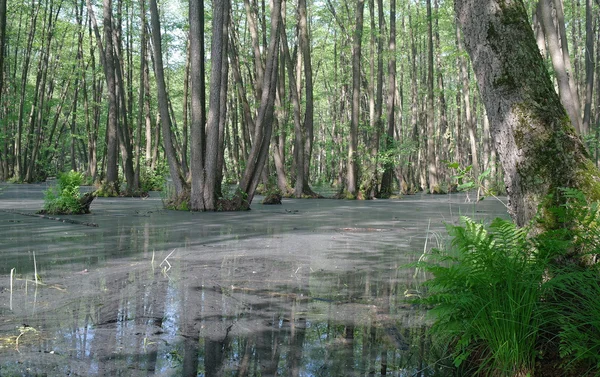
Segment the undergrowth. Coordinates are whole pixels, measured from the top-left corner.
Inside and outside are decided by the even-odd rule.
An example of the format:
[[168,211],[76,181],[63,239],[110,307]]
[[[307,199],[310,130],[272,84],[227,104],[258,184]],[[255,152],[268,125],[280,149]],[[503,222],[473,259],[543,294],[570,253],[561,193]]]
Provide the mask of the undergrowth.
[[[419,262],[418,266],[430,272],[433,278],[426,283],[427,295],[419,301],[432,307],[431,314],[434,321],[430,331],[435,339],[450,346],[456,369],[464,375],[503,376],[535,376],[536,365],[550,363],[558,369],[557,376],[600,376],[600,275],[596,264],[590,263],[600,251],[600,212],[597,203],[588,204],[580,193],[566,190],[563,194],[566,202],[552,210],[554,217],[565,226],[532,236],[532,227],[517,228],[511,221],[496,219],[488,227],[467,218],[461,218],[462,225],[448,227],[452,240],[448,247],[434,250],[428,260]],[[558,349],[558,360],[546,360],[551,356],[542,352],[550,343]]]
[[51,187],[45,191],[44,204],[43,210],[45,213],[56,214],[78,214],[82,213],[82,206],[80,200],[80,186],[83,181],[83,174],[73,171],[63,173],[58,176],[58,182],[56,187]]

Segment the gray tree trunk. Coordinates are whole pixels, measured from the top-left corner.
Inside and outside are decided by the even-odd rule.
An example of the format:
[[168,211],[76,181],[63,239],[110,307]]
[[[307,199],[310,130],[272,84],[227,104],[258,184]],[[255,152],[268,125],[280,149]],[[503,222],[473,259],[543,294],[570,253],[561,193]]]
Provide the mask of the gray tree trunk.
[[215,0],[213,3],[213,22],[212,26],[213,33],[211,47],[211,73],[209,85],[210,95],[206,131],[206,148],[204,160],[204,176],[203,199],[204,203],[203,210],[210,211],[216,210],[216,197],[218,161],[219,150],[223,147],[219,143],[219,128],[221,120],[221,108],[227,106],[221,93],[222,89],[226,89],[226,72],[224,72],[224,66],[227,56],[228,24],[226,16],[229,8],[228,3],[229,0]]
[[593,88],[595,67],[594,44],[594,32],[593,9],[592,0],[586,0],[586,24],[585,63],[586,79],[585,92],[584,113],[582,125],[582,129],[585,135],[590,132],[592,100],[593,98]]
[[179,160],[177,158],[172,138],[171,125],[164,73],[164,68],[162,56],[162,45],[158,9],[156,0],[150,0],[150,6],[151,24],[155,70],[161,126],[162,130],[163,143],[171,177],[175,190],[176,197],[181,197],[186,189],[186,184],[182,176]]
[[356,198],[358,193],[358,128],[360,120],[360,97],[361,75],[361,53],[364,13],[364,0],[357,0],[355,29],[354,33],[352,49],[352,101],[350,131],[350,139],[348,151],[348,158],[346,182],[347,197]]
[[538,211],[538,206],[559,187],[572,187],[580,189],[592,200],[600,200],[600,191],[598,184],[600,173],[589,159],[581,140],[577,135],[554,89],[535,40],[522,0],[489,0],[486,7],[480,6],[480,0],[455,0],[455,11],[464,36],[465,46],[471,58],[481,94],[486,108],[496,149],[505,173],[505,183],[509,197],[509,211],[514,221],[519,225],[527,224]]
[[309,40],[309,30],[307,18],[307,7],[306,0],[298,0],[299,30],[299,41],[304,65],[305,85],[305,113],[303,125],[304,135],[304,163],[303,186],[302,190],[305,195],[314,196],[315,194],[309,186],[310,180],[310,168],[312,160],[312,156],[314,137],[314,106],[313,83],[313,74],[311,52]]
[[566,47],[566,38],[559,41],[559,37],[553,20],[552,11],[552,0],[540,0],[540,14],[544,32],[559,88],[559,93],[562,104],[566,110],[573,125],[577,131],[581,133],[579,103],[576,90],[573,92],[570,82],[571,65],[567,52],[566,56],[563,51]]
[[270,40],[263,78],[261,101],[255,125],[255,130],[252,148],[249,154],[245,170],[239,185],[238,192],[235,198],[232,209],[238,210],[247,209],[252,201],[258,185],[264,165],[268,155],[272,130],[274,114],[275,95],[277,86],[279,53],[279,41],[281,29],[281,2],[278,0],[273,0],[271,11],[271,25]]
[[438,181],[438,173],[436,164],[435,137],[435,121],[434,98],[434,68],[433,45],[433,25],[431,0],[426,0],[427,22],[427,41],[428,45],[427,64],[427,101],[426,105],[427,109],[427,153],[428,187],[430,193],[440,193],[440,189]]
[[[460,54],[463,49],[463,44],[459,29],[457,24],[457,45],[459,52],[459,61],[462,85],[462,98],[464,105],[464,118],[469,139],[470,155],[470,162],[475,176],[479,175],[479,163],[477,151],[476,136],[476,126],[471,112],[470,93],[470,85],[466,59],[462,56]],[[460,148],[463,146],[459,143],[457,147]]]
[[[397,65],[395,51],[396,53],[396,0],[390,0],[390,29],[388,50],[390,55],[388,63],[388,82],[387,105],[387,129],[385,139],[385,152],[392,150],[394,143],[395,119],[395,104],[396,100],[395,96],[396,88],[396,73]],[[382,178],[379,196],[383,198],[388,198],[392,195],[393,179],[393,162],[387,155],[384,164],[384,172]]]

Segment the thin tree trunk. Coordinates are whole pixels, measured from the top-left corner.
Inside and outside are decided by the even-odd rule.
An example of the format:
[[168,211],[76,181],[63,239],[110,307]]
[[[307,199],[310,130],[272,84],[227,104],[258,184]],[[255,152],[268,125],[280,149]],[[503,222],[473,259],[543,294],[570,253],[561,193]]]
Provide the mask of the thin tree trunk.
[[299,28],[299,36],[300,48],[304,64],[305,86],[305,114],[303,126],[304,138],[304,155],[303,162],[304,175],[303,173],[302,191],[304,195],[313,196],[317,196],[310,187],[310,170],[312,159],[314,136],[314,105],[313,82],[312,56],[309,39],[309,34],[307,16],[307,5],[306,0],[298,0]]
[[[147,71],[147,59],[146,61],[147,51],[146,16],[145,0],[140,0],[140,17],[141,21],[140,32],[140,59],[138,104],[136,141],[135,146],[135,187],[141,187],[140,175],[141,173],[141,154],[142,130],[145,125],[144,107],[146,91],[145,93],[144,77]],[[146,149],[146,156],[149,151]]]
[[434,34],[436,54],[437,82],[439,113],[440,113],[438,134],[439,136],[437,153],[436,154],[436,164],[439,170],[441,167],[441,173],[438,169],[438,181],[441,180],[447,183],[447,169],[441,166],[439,162],[451,158],[447,155],[450,148],[448,130],[448,124],[447,105],[445,95],[445,89],[443,69],[441,58],[442,52],[439,31],[439,1],[435,0],[434,5],[435,14],[434,18],[435,22],[435,30]]
[[384,165],[384,169],[379,196],[383,198],[388,198],[392,195],[393,179],[393,163],[389,152],[393,149],[394,141],[395,111],[396,73],[397,68],[396,55],[396,0],[390,0],[390,30],[388,50],[390,55],[388,66],[388,83],[387,106],[387,129],[385,143],[386,156]]
[[[476,126],[471,112],[469,79],[467,67],[467,62],[461,55],[459,58],[462,86],[462,93],[464,108],[464,118],[469,138],[470,154],[470,163],[472,167],[473,175],[477,178],[480,170],[477,152],[476,137]],[[464,48],[458,23],[456,27],[459,56]]]
[[24,169],[25,161],[23,161],[23,139],[23,132],[24,114],[26,91],[30,66],[31,56],[34,38],[37,28],[37,20],[41,4],[41,2],[36,2],[33,0],[31,2],[31,12],[29,26],[29,31],[25,53],[23,60],[21,75],[19,107],[16,139],[15,152],[16,167],[15,168],[15,178],[20,181],[25,173]]
[[563,50],[559,44],[559,37],[557,34],[552,15],[552,0],[540,0],[540,14],[546,40],[558,83],[559,91],[561,102],[565,108],[573,125],[578,132],[581,133],[581,128],[579,106],[578,101],[576,96],[576,92],[572,92],[569,74],[571,70],[570,60],[567,54],[567,58],[565,61],[564,49],[566,49],[566,39],[562,39]]
[[221,121],[221,107],[227,104],[222,102],[223,98],[222,93],[223,87],[226,91],[226,72],[223,68],[227,66],[226,59],[227,55],[228,27],[227,19],[228,9],[228,0],[215,0],[213,3],[213,30],[211,56],[211,66],[209,107],[208,112],[206,138],[206,147],[204,163],[204,169],[203,206],[202,210],[211,211],[216,210],[216,197],[218,158],[220,148],[223,148],[219,144],[219,129]]
[[90,15],[93,28],[100,53],[102,66],[103,66],[107,85],[108,99],[108,112],[106,138],[107,140],[106,163],[106,184],[109,190],[118,193],[118,148],[117,101],[116,92],[114,59],[113,52],[114,50],[112,36],[112,0],[104,0],[103,7],[104,47],[102,42],[90,0],[86,0],[88,11]]
[[296,178],[294,190],[294,196],[298,198],[302,197],[305,179],[304,158],[305,156],[304,151],[305,133],[304,135],[301,119],[301,111],[299,95],[296,78],[294,75],[294,68],[292,59],[287,42],[286,36],[282,32],[281,41],[283,57],[287,66],[288,79],[290,88],[290,96],[293,107],[294,131],[294,145]]
[[584,134],[589,134],[591,127],[590,127],[592,112],[593,88],[595,68],[594,43],[594,31],[593,8],[592,0],[586,0],[586,21],[585,66],[586,76],[584,112],[582,128]]
[[162,45],[158,9],[156,0],[150,0],[150,8],[152,35],[154,58],[156,81],[158,92],[158,99],[162,132],[163,143],[167,160],[169,165],[170,174],[173,182],[176,196],[181,197],[185,192],[186,188],[186,184],[182,175],[180,163],[177,158],[172,138],[171,123],[171,118],[169,113],[168,100],[167,96],[162,55]]
[[358,194],[358,128],[360,120],[360,96],[361,74],[361,56],[364,10],[364,0],[357,0],[355,27],[352,49],[352,104],[350,128],[350,139],[348,151],[348,157],[346,181],[346,185],[347,197],[355,199]]
[[428,44],[427,67],[427,86],[428,90],[427,97],[427,147],[428,187],[430,193],[441,193],[438,181],[438,173],[436,163],[435,138],[435,121],[434,98],[434,71],[433,42],[433,25],[431,0],[426,0],[427,16],[427,38]]
[[273,122],[275,95],[277,86],[279,45],[280,32],[281,4],[280,0],[273,0],[271,11],[271,27],[270,40],[263,80],[261,102],[256,123],[256,127],[252,149],[247,160],[246,167],[234,202],[235,209],[247,209],[252,201],[268,154]]

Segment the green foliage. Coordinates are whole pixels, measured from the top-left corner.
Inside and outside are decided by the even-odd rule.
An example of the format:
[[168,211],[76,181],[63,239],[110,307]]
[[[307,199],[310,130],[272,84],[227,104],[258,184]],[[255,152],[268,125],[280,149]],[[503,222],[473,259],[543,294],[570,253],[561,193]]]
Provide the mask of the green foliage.
[[52,187],[45,191],[44,206],[43,211],[52,214],[79,214],[83,213],[81,204],[80,203],[80,186],[83,181],[83,174],[73,171],[59,174],[57,187]]
[[520,372],[532,370],[535,362],[535,348],[538,334],[542,320],[539,308],[542,291],[539,284],[544,272],[546,261],[531,257],[526,229],[518,229],[514,224],[498,218],[490,225],[489,230],[467,218],[463,218],[463,226],[450,227],[449,232],[454,238],[448,251],[434,250],[433,255],[435,259],[421,265],[435,277],[427,283],[429,294],[422,302],[434,307],[431,313],[436,320],[431,331],[455,346],[454,357],[456,367],[460,367],[464,361],[476,358],[486,360],[476,367],[483,375],[498,371],[499,375],[512,376]]
[[434,321],[431,331],[437,337],[453,347],[454,362],[457,367],[467,369],[467,373],[500,376],[526,375],[533,372],[541,345],[556,344],[562,360],[541,360],[542,364],[550,361],[566,371],[573,370],[572,375],[581,375],[581,369],[600,377],[600,269],[589,261],[600,253],[600,211],[598,203],[588,203],[579,191],[564,189],[562,195],[564,203],[550,210],[564,226],[532,236],[532,227],[518,228],[509,221],[496,218],[488,228],[467,218],[462,218],[462,225],[449,227],[452,243],[446,250],[433,250],[431,259],[418,264],[434,276],[427,282],[428,292],[420,301],[433,307],[431,311]]
[[142,192],[157,191],[161,191],[165,185],[167,176],[169,175],[167,163],[161,163],[153,170],[147,167],[142,167],[140,174],[140,188]]

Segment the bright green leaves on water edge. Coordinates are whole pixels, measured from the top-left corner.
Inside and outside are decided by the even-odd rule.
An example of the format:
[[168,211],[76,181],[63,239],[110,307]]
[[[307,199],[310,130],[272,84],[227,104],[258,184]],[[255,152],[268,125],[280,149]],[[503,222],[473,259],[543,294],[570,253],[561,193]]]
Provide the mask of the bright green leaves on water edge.
[[462,225],[448,227],[453,240],[446,250],[434,250],[428,261],[420,263],[420,267],[432,273],[433,278],[427,282],[428,292],[420,301],[433,307],[431,311],[434,321],[431,330],[435,338],[452,347],[455,366],[467,375],[520,376],[535,375],[536,365],[551,365],[555,368],[562,368],[559,375],[600,376],[600,270],[597,265],[566,263],[574,252],[590,259],[600,252],[600,214],[597,203],[588,204],[583,196],[575,191],[564,191],[567,203],[552,210],[557,217],[570,220],[574,227],[558,229],[531,236],[529,227],[518,228],[510,221],[497,219],[486,227],[467,218],[462,218]]
[[81,214],[89,212],[89,202],[86,209],[86,198],[89,198],[89,194],[82,196],[80,193],[80,186],[83,182],[84,178],[83,174],[73,171],[59,174],[57,186],[45,190],[44,207],[41,213],[56,214]]

